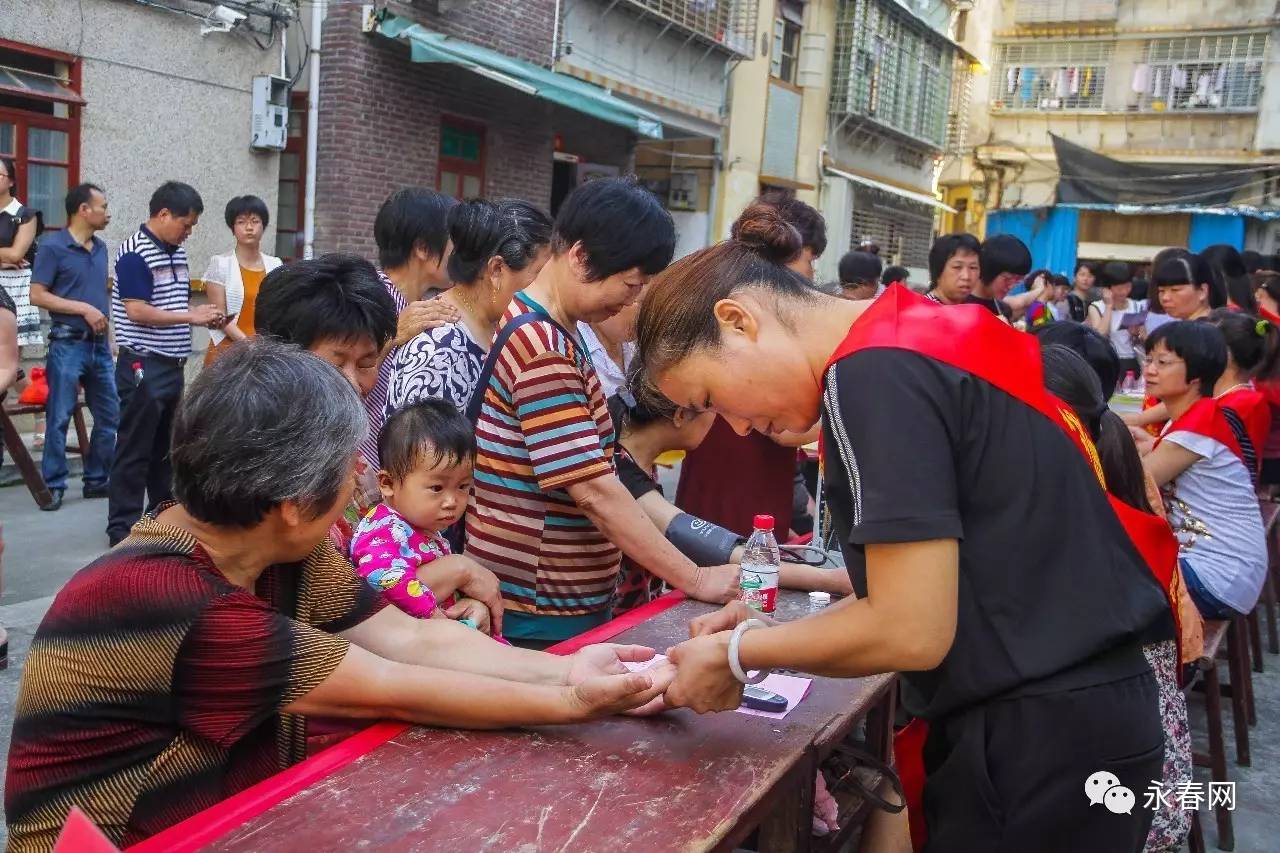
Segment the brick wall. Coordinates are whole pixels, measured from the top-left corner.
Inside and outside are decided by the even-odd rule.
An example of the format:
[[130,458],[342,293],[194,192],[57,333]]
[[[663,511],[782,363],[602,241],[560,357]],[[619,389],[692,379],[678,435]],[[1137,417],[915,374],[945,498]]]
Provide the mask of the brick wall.
[[386,3],[389,12],[413,20],[432,30],[457,37],[479,45],[547,67],[551,65],[551,56],[556,0],[469,0],[454,4],[459,7],[445,13],[434,12],[435,3],[422,2],[411,5],[402,1]]
[[[377,254],[371,230],[378,206],[394,189],[411,185],[435,186],[441,115],[453,115],[485,125],[485,194],[492,197],[521,197],[546,207],[550,199],[554,125],[551,104],[452,65],[412,63],[407,46],[378,35],[360,33],[358,5],[332,3],[323,30],[317,170],[316,252],[351,251],[373,259]],[[488,40],[495,47],[510,34],[545,29],[549,56],[551,11],[545,22],[531,11],[555,4],[538,0],[500,4],[483,0],[464,7],[477,15],[467,23],[470,41]],[[512,12],[503,18],[494,11],[498,6],[511,7]],[[529,38],[517,46],[529,49]]]

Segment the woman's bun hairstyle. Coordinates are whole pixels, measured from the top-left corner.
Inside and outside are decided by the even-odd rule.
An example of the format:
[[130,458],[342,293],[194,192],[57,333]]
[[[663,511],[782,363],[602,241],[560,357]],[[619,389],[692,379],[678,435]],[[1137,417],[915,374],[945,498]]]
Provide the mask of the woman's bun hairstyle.
[[731,229],[731,237],[766,261],[781,265],[795,258],[802,249],[802,238],[798,230],[784,219],[777,208],[768,204],[755,202],[744,210]]

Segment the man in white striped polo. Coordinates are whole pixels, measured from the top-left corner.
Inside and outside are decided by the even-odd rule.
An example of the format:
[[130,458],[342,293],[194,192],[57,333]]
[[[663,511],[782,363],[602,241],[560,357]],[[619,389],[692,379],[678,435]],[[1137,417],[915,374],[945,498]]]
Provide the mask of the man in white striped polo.
[[118,351],[116,378],[121,407],[115,458],[110,477],[107,533],[112,547],[126,537],[145,509],[149,512],[172,497],[170,454],[170,433],[173,414],[182,396],[185,363],[192,350],[192,324],[218,328],[227,321],[213,305],[190,306],[190,276],[186,254],[181,244],[188,238],[203,212],[203,201],[194,187],[170,180],[151,196],[148,221],[120,245],[115,256],[111,311]]

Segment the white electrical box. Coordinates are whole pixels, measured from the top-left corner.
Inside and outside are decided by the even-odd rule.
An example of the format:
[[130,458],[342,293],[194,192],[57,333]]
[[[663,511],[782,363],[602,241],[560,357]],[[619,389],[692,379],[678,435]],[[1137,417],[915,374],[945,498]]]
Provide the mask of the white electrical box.
[[252,107],[251,148],[259,150],[283,150],[287,145],[288,122],[289,81],[282,77],[262,75],[252,78]]
[[667,208],[671,210],[691,211],[696,209],[697,205],[699,182],[699,175],[694,172],[672,171],[670,177]]

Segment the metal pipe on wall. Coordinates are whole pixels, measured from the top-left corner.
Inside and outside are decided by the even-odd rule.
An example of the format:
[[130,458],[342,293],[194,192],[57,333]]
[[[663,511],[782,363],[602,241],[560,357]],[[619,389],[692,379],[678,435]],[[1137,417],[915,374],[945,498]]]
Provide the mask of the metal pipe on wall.
[[310,64],[307,117],[307,137],[305,173],[304,239],[303,258],[312,258],[314,254],[316,189],[318,138],[318,110],[320,79],[320,66],[324,9],[324,0],[312,0],[312,8],[310,41],[313,45],[308,60]]

